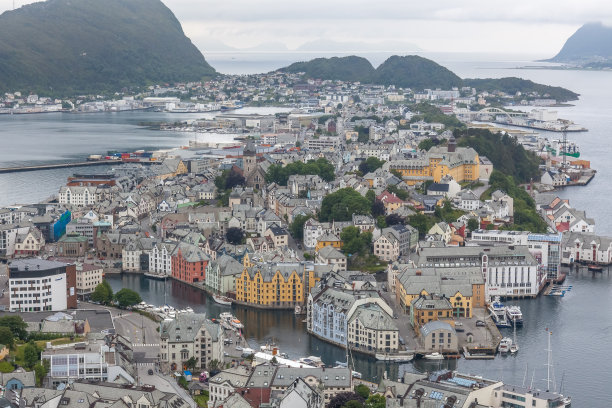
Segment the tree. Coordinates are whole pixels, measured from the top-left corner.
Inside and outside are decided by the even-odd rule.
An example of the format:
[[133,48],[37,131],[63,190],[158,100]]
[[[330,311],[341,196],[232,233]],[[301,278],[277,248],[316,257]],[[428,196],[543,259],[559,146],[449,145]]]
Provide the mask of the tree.
[[312,215],[301,215],[301,214],[294,217],[292,222],[289,227],[292,236],[296,239],[303,240],[303,230],[305,222],[309,219],[313,217]]
[[364,406],[362,402],[355,400],[350,400],[352,401],[348,401],[345,405],[344,403],[343,408],[364,408]]
[[370,189],[371,190],[368,190],[365,196],[369,201],[373,205],[376,200],[376,194],[374,190]]
[[380,200],[376,199],[372,205],[371,211],[373,216],[382,216],[384,215],[386,210],[385,209],[384,203]]
[[11,363],[7,361],[0,361],[0,372],[3,373],[10,373],[14,371],[16,369],[15,368],[12,363]]
[[233,168],[232,168],[228,174],[225,180],[225,189],[228,190],[232,189],[233,187],[238,186],[244,185],[245,181],[245,180],[244,176],[237,171]]
[[436,141],[435,143],[434,140],[430,138],[426,138],[428,139],[425,139],[418,144],[418,149],[427,151],[431,149],[432,147],[436,145]]
[[26,330],[27,324],[20,316],[16,315],[0,317],[0,327],[8,327],[13,334],[13,338],[18,338],[22,340],[26,340],[28,335]]
[[367,198],[364,197],[355,190],[349,187],[347,187],[325,196],[322,202],[321,209],[319,216],[319,221],[347,221],[351,220],[353,214],[371,214],[371,205]]
[[186,390],[188,389],[189,384],[187,380],[184,376],[181,375],[178,380],[177,382],[179,386]]
[[359,166],[359,170],[364,174],[375,171],[377,169],[382,167],[385,162],[375,157],[370,156],[366,160],[361,162]]
[[365,400],[369,398],[370,392],[369,388],[365,385],[364,384],[360,384],[355,387],[355,392],[359,395]]
[[115,299],[119,304],[120,307],[125,307],[132,306],[141,302],[142,300],[140,295],[136,292],[132,290],[127,288],[123,288],[115,294]]
[[386,400],[384,396],[379,394],[371,394],[367,399],[365,404],[365,408],[385,408],[386,406]]
[[342,408],[351,401],[355,401],[361,404],[364,402],[363,398],[358,394],[354,392],[345,392],[337,394],[331,399],[326,408]]
[[27,343],[24,349],[23,356],[24,366],[29,370],[33,369],[33,368],[39,360],[39,355],[40,351],[34,342],[30,341],[31,342]]
[[479,224],[477,219],[475,218],[471,218],[468,220],[467,227],[470,231],[478,230],[477,229],[479,228]]
[[191,357],[186,361],[184,363],[185,367],[190,370],[195,369],[197,365],[197,360],[195,357]]
[[47,374],[49,370],[50,366],[50,360],[44,359],[46,360],[43,360],[39,363],[34,366],[34,368],[36,379],[37,386],[42,386],[43,381]]
[[211,372],[218,370],[220,365],[220,361],[216,359],[214,359],[210,361],[207,367],[210,373]]
[[0,327],[0,344],[5,344],[8,349],[12,349],[14,346],[14,338],[13,333],[9,327]]
[[382,229],[387,227],[387,224],[385,220],[385,216],[383,215],[379,215],[376,219],[376,224],[378,228]]
[[91,295],[91,301],[98,302],[102,304],[107,304],[111,302],[113,298],[113,293],[111,288],[107,281],[103,280],[100,284],[98,284]]
[[400,224],[404,224],[404,220],[400,215],[396,214],[389,214],[385,219],[386,225],[389,226]]
[[408,218],[409,224],[415,228],[419,231],[419,235],[422,239],[424,237],[435,223],[434,218],[421,213],[418,213],[413,215]]
[[342,250],[346,254],[354,255],[361,254],[368,252],[371,242],[372,238],[372,232],[362,232],[358,227],[350,226],[346,227],[342,230],[340,238],[344,243]]
[[228,242],[234,245],[236,245],[241,244],[244,237],[244,233],[241,228],[236,227],[232,227],[227,230],[226,234],[226,238]]
[[271,165],[266,174],[266,180],[269,184],[273,182],[281,185],[287,185],[288,178],[292,175],[317,175],[325,181],[331,181],[335,179],[335,170],[333,165],[325,158],[320,158],[316,160],[310,160],[309,162],[305,163],[298,161],[290,163],[283,167],[282,165]]

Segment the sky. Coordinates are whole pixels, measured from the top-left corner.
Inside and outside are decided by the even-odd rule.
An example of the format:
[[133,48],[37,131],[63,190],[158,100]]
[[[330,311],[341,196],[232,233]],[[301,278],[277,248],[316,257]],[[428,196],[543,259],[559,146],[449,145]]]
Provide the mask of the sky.
[[[430,52],[468,52],[528,54],[551,58],[560,50],[567,38],[586,22],[600,21],[612,26],[612,2],[604,0],[514,0],[510,1],[490,0],[304,0],[162,0],[174,13],[181,23],[186,34],[203,53],[235,48],[242,49],[267,44],[266,49],[293,50],[305,43],[322,39],[338,42],[350,42],[352,47],[359,43],[391,48],[417,49]],[[13,0],[0,0],[0,12],[13,8]],[[34,1],[28,0],[14,0],[16,8]]]

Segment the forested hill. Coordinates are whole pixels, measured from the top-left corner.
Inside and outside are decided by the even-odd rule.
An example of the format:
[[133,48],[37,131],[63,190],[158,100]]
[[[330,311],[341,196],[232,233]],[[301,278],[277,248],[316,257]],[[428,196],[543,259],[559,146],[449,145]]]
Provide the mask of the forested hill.
[[429,59],[414,55],[406,56],[392,56],[375,69],[365,58],[354,56],[344,57],[318,58],[305,62],[298,62],[277,70],[282,72],[303,73],[308,78],[328,80],[339,80],[384,85],[393,85],[418,91],[426,89],[450,89],[454,87],[470,86],[475,88],[479,91],[502,91],[514,96],[518,92],[525,94],[536,93],[563,102],[577,99],[579,95],[562,87],[554,87],[535,83],[531,81],[517,78],[481,79],[462,79],[450,70]]
[[171,11],[160,0],[48,0],[24,6],[14,11],[8,11],[0,15],[0,91],[13,91],[18,90],[43,94],[64,95],[118,90],[122,88],[157,83],[198,80],[215,74],[215,70],[206,62],[202,54],[185,35],[179,22]]

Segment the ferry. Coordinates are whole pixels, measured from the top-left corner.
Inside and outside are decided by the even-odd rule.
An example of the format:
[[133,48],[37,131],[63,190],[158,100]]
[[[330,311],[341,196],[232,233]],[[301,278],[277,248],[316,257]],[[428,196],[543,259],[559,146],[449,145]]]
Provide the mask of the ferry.
[[488,309],[493,320],[498,328],[512,327],[507,317],[507,307],[500,301],[500,297],[498,295],[494,300],[489,306]]
[[523,324],[523,316],[521,310],[519,306],[514,305],[512,306],[507,307],[506,312],[508,320],[509,325],[515,324],[518,326],[522,326]]

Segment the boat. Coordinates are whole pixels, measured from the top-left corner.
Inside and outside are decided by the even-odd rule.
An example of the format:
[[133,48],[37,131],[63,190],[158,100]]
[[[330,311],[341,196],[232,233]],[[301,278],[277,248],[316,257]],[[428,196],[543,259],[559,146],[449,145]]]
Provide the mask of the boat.
[[375,357],[378,361],[390,362],[395,363],[403,363],[412,361],[414,356],[413,354],[387,354],[377,353],[376,352]]
[[185,313],[194,313],[194,311],[191,307],[187,307],[184,309]]
[[441,360],[445,358],[444,355],[438,352],[432,352],[434,353],[426,354],[425,353],[424,358],[430,360]]
[[309,356],[307,357],[303,357],[298,359],[297,362],[299,363],[317,367],[323,367],[323,363],[320,357],[313,356]]
[[506,311],[509,325],[515,324],[519,326],[523,326],[523,316],[520,307],[515,305],[514,305],[507,307]]
[[603,267],[599,265],[593,264],[589,264],[588,266],[588,270],[594,272],[601,272],[603,271]]
[[495,323],[498,328],[512,327],[508,321],[507,314],[507,307],[500,301],[500,297],[498,295],[491,304],[489,304],[488,308],[491,317]]
[[499,345],[498,349],[500,353],[504,354],[510,351],[510,347],[511,347],[513,343],[512,339],[505,337],[504,339],[503,337]]
[[214,294],[216,295],[212,295],[214,301],[219,304],[229,306],[233,305],[232,304],[232,300],[229,298],[224,296],[218,295]]
[[513,342],[509,350],[511,354],[515,354],[518,352],[519,348],[516,338],[516,322],[513,326]]
[[232,326],[238,329],[244,328],[244,325],[238,319],[234,318],[230,323]]

